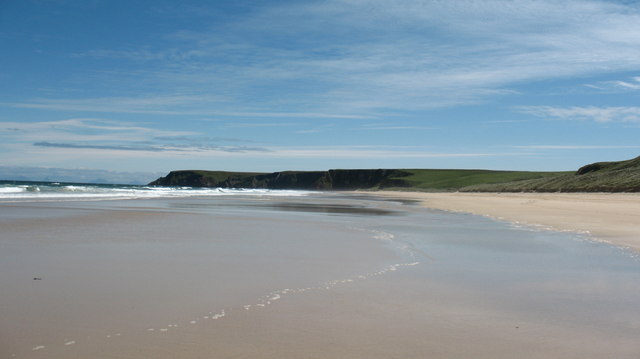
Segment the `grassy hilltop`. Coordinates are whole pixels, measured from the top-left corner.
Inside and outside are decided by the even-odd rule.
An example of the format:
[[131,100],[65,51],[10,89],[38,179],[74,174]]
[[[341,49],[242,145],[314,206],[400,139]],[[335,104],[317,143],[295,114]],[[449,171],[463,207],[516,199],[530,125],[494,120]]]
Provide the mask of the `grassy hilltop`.
[[537,172],[515,171],[415,169],[341,169],[325,171],[289,171],[269,173],[210,171],[196,170],[172,171],[166,176],[153,181],[150,185],[204,187],[288,189],[347,190],[363,189],[372,190],[436,191],[529,192],[640,192],[640,157],[626,161],[593,163],[580,168],[575,172]]
[[568,173],[542,178],[500,183],[471,185],[460,189],[464,191],[501,192],[640,192],[640,156],[630,160],[613,162],[600,162],[587,165],[582,167],[573,173]]

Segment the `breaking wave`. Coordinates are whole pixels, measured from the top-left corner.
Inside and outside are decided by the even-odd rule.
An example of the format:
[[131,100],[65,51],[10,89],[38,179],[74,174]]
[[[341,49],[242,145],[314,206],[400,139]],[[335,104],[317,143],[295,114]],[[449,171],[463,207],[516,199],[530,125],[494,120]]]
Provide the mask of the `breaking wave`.
[[186,197],[231,196],[237,195],[250,196],[305,196],[314,192],[309,191],[287,190],[252,189],[206,188],[178,187],[160,187],[125,185],[81,184],[73,184],[41,182],[34,183],[20,182],[0,182],[0,202],[38,201],[55,200],[94,200],[127,199],[175,198]]

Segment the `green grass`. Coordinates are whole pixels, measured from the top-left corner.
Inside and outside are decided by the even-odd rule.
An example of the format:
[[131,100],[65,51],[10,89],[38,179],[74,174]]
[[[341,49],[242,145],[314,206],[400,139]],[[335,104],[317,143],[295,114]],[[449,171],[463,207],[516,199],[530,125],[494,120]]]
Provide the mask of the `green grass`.
[[[469,186],[481,184],[490,184],[544,178],[565,174],[568,172],[538,172],[516,171],[465,170],[447,169],[407,169],[402,171],[410,174],[408,176],[398,177],[392,177],[391,180],[400,180],[406,183],[406,189],[428,191],[454,191]],[[390,189],[403,189],[395,187]]]
[[584,166],[574,173],[569,173],[543,178],[494,184],[478,184],[462,188],[461,191],[504,192],[640,192],[640,156],[631,160],[612,162],[599,162]]

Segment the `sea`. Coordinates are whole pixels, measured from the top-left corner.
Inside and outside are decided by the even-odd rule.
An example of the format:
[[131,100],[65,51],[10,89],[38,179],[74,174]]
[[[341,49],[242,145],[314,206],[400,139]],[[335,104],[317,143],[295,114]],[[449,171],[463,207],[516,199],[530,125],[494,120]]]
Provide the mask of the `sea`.
[[0,185],[0,358],[443,358],[640,358],[640,260],[634,252],[602,243],[588,235],[531,228],[474,215],[433,210],[414,201],[348,192],[291,191],[2,181]]
[[311,192],[305,191],[273,190],[263,189],[238,189],[216,188],[170,187],[135,185],[55,182],[14,181],[0,180],[0,201],[5,202],[58,200],[59,201],[87,200],[134,199],[169,198],[213,196],[251,195],[288,196],[298,196],[305,195]]

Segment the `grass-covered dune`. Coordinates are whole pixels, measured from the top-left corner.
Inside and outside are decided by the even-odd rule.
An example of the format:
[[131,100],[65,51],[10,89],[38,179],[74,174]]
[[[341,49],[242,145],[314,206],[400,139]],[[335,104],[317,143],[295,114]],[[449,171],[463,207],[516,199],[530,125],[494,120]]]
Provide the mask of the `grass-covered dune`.
[[446,169],[419,169],[415,170],[406,170],[411,174],[406,177],[402,178],[404,185],[399,188],[386,188],[390,189],[418,190],[423,191],[458,191],[472,186],[488,184],[497,184],[514,181],[537,180],[553,177],[566,174],[566,172],[539,172],[517,171],[466,170]]
[[351,190],[360,189],[375,190],[440,191],[493,192],[640,192],[640,157],[631,160],[614,162],[601,162],[587,165],[574,172],[541,172],[439,169],[343,169],[324,171],[290,171],[267,173],[210,171],[195,170],[175,171],[149,184],[160,186],[218,187],[229,188],[307,189],[322,190]]
[[575,172],[542,178],[491,184],[487,183],[470,185],[460,189],[461,191],[474,192],[640,192],[640,156],[631,160],[612,162],[600,162],[587,165],[582,167]]

